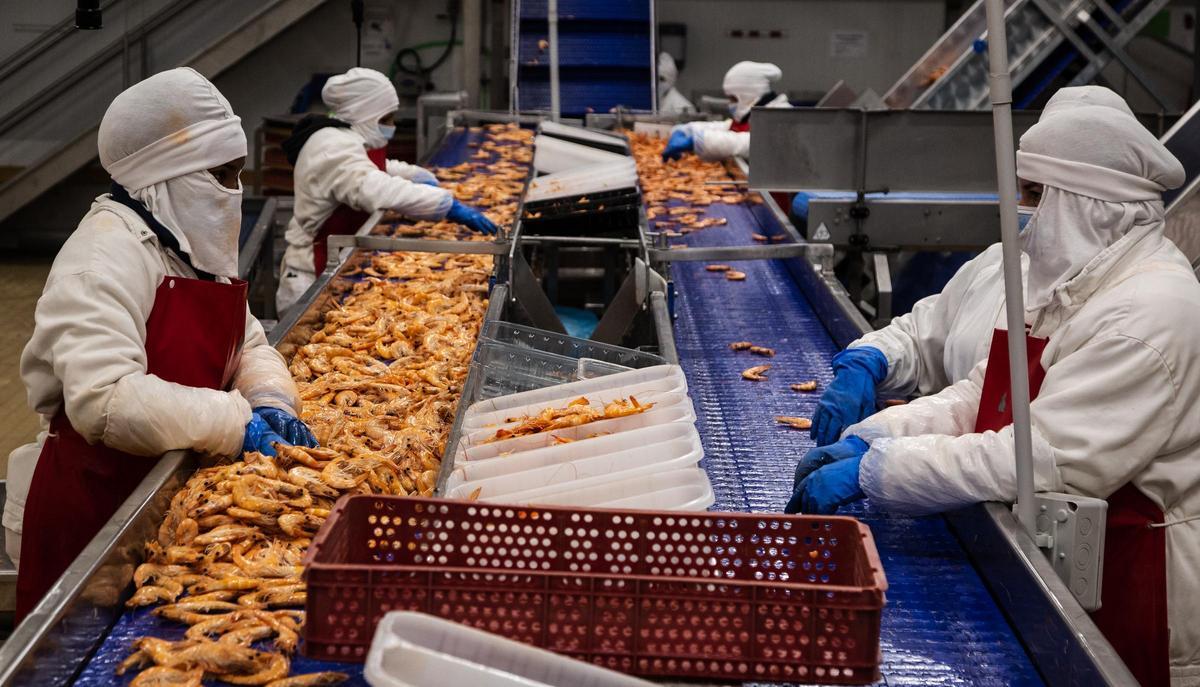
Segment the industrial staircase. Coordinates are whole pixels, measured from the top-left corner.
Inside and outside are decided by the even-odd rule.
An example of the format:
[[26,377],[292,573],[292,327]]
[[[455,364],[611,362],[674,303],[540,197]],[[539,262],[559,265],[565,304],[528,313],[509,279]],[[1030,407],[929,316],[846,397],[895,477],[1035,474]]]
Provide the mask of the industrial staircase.
[[[1124,47],[1146,24],[1168,4],[1169,0],[1006,0],[1007,37],[1015,108],[1022,109],[1040,106],[1039,98],[1059,86],[1091,84],[1112,59],[1116,60],[1167,110],[1168,104],[1137,64],[1126,53]],[[893,85],[883,98],[888,107],[895,109],[979,110],[988,108],[988,66],[984,2],[979,0]]]
[[75,30],[72,17],[63,20],[0,65],[0,144],[0,223],[97,158],[96,135],[101,118],[111,100],[125,88],[156,72],[186,64],[212,79],[321,5],[324,0],[109,0],[101,3],[105,27],[97,31]]

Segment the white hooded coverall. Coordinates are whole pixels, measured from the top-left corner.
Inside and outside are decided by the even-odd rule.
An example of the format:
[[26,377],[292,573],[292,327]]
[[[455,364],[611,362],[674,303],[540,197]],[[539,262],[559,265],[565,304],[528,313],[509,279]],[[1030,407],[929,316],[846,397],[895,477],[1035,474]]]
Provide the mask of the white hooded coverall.
[[696,111],[694,105],[675,88],[678,77],[678,68],[672,56],[666,52],[660,52],[657,64],[658,90],[658,111],[663,114],[677,114],[692,113]]
[[[1131,116],[1108,107],[1080,107],[1043,120],[1022,137],[1016,168],[1021,178],[1045,184],[1045,193],[1022,239],[1029,258],[1026,301],[1032,336],[1049,339],[1040,361],[1047,374],[1031,407],[1035,489],[1107,498],[1129,483],[1162,510],[1166,532],[1166,574],[1171,684],[1200,685],[1200,617],[1196,607],[1200,584],[1200,441],[1200,365],[1196,361],[1200,336],[1200,287],[1185,257],[1163,234],[1162,191],[1183,183],[1182,165]],[[987,364],[985,359],[965,378],[933,396],[882,412],[846,430],[842,436],[858,435],[871,444],[861,463],[859,487],[877,506],[908,513],[938,512],[982,501],[1013,501],[1016,495],[1012,425],[995,432],[973,433]]]
[[[10,556],[19,553],[25,502],[50,418],[63,406],[73,428],[86,439],[135,455],[156,456],[175,449],[191,449],[214,457],[239,454],[253,407],[272,406],[296,415],[300,406],[298,392],[281,356],[268,344],[259,321],[247,311],[241,361],[229,392],[170,383],[148,373],[145,348],[146,324],[164,276],[197,277],[194,271],[161,246],[151,229],[131,210],[105,195],[99,197],[56,257],[36,308],[34,332],[21,357],[21,373],[31,407],[41,416],[43,431],[35,442],[16,448],[9,457],[7,500],[3,516]],[[217,273],[223,281],[236,274],[241,192],[215,190],[216,180],[205,170],[246,155],[245,136],[227,101],[206,78],[186,67],[157,74],[126,91],[110,107],[99,129],[98,144],[102,165],[165,224],[198,268]],[[232,200],[233,218],[220,215]]]
[[367,212],[385,209],[394,209],[413,219],[443,219],[449,211],[454,198],[449,190],[418,183],[433,176],[421,167],[387,159],[386,171],[382,171],[367,157],[367,150],[384,147],[388,141],[379,130],[378,119],[398,109],[399,102],[394,87],[385,75],[371,69],[353,68],[345,74],[330,78],[322,90],[323,101],[332,108],[335,117],[351,124],[350,128],[324,128],[313,134],[303,146],[294,169],[294,213],[285,234],[288,246],[283,257],[276,303],[280,314],[296,302],[316,279],[313,261],[313,241],[318,231],[341,204]]
[[[936,393],[951,384],[966,378],[976,364],[988,357],[994,328],[1004,326],[1004,294],[1001,245],[995,244],[959,269],[941,292],[919,300],[910,312],[895,318],[887,327],[868,333],[847,347],[872,346],[881,351],[888,361],[887,377],[878,386],[878,390],[906,396],[918,393],[925,395]],[[1078,107],[1103,106],[1134,116],[1125,101],[1109,89],[1095,86],[1061,88],[1048,101],[1040,120]],[[1022,256],[1023,273],[1028,266],[1028,257]]]
[[[735,131],[730,128],[734,122],[745,122],[750,110],[767,94],[773,90],[772,85],[783,77],[779,67],[773,64],[744,61],[736,64],[727,71],[723,83],[723,89],[726,95],[736,99],[731,105],[733,119],[720,122],[693,122],[681,125],[690,129],[693,136],[695,153],[703,160],[722,160],[734,157],[749,158],[750,146],[750,131]],[[762,106],[770,108],[791,108],[786,94],[780,94]]]

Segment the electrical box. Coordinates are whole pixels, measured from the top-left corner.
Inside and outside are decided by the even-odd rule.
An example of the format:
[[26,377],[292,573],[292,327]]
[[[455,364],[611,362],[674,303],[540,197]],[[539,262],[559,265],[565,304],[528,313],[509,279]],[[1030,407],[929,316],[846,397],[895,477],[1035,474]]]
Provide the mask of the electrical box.
[[1035,495],[1037,505],[1037,544],[1049,559],[1056,572],[1085,610],[1092,611],[1100,608],[1102,582],[1107,502],[1102,499],[1058,493],[1039,493]]

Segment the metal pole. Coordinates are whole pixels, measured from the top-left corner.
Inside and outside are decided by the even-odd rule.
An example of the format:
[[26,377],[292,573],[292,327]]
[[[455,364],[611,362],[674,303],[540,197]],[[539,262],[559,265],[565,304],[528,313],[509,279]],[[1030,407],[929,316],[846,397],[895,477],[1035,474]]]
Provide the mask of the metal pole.
[[1007,321],[1010,374],[1010,400],[1013,416],[1017,488],[1017,518],[1032,538],[1036,536],[1036,516],[1032,459],[1028,370],[1028,354],[1026,348],[1021,255],[1018,239],[1017,197],[1014,142],[1011,116],[1012,102],[1011,82],[1008,63],[1004,0],[985,0],[987,19],[987,35],[990,70],[989,79],[994,125],[996,165],[998,179]]
[[482,22],[482,0],[464,0],[462,4],[463,20],[463,83],[462,87],[467,93],[467,108],[472,109],[479,107],[479,94],[481,79],[481,66],[483,45],[482,38],[483,29]]
[[558,56],[558,23],[557,0],[548,0],[548,27],[549,31],[548,40],[549,44],[551,111],[552,120],[556,122],[560,120],[561,107],[560,100],[559,61]]

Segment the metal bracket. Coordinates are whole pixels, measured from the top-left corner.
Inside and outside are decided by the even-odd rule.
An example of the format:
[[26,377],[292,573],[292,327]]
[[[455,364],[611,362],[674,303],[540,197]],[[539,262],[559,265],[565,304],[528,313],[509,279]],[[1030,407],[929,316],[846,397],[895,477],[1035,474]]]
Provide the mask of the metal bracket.
[[512,301],[528,318],[535,327],[563,334],[567,333],[562,323],[524,256],[518,251],[512,256],[511,273]]
[[880,326],[885,326],[892,319],[892,284],[888,254],[880,252],[872,253],[874,272],[874,278],[876,293],[876,323]]
[[1046,556],[1057,574],[1085,610],[1093,611],[1101,607],[1101,596],[1107,503],[1102,499],[1058,493],[1037,493],[1036,543]]

